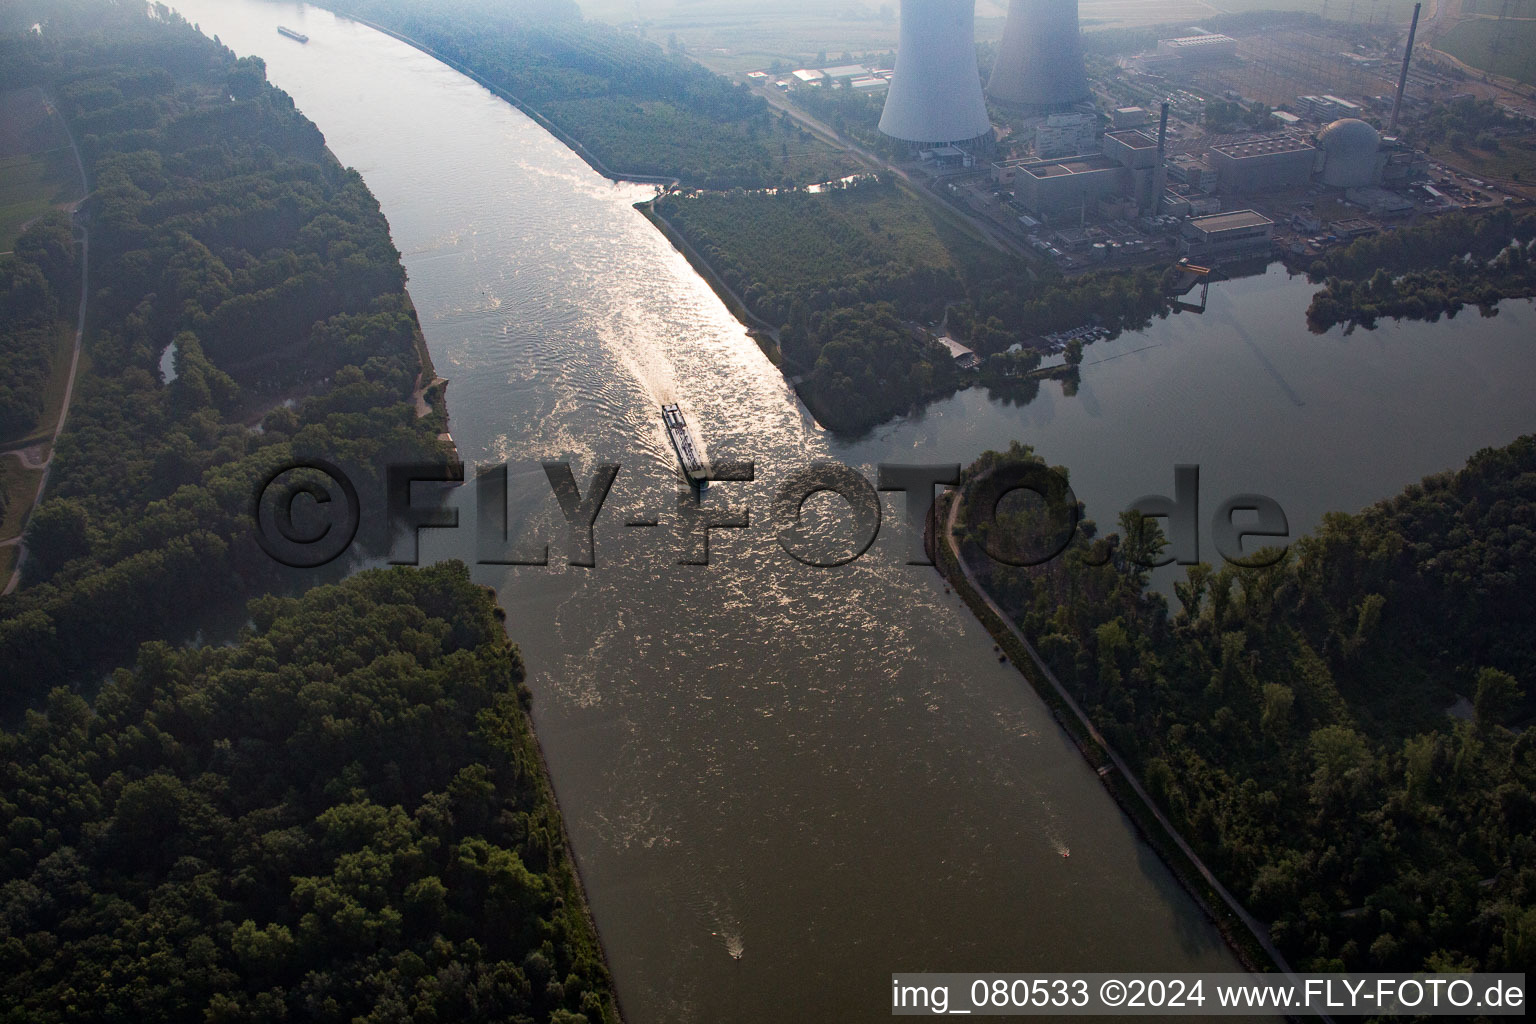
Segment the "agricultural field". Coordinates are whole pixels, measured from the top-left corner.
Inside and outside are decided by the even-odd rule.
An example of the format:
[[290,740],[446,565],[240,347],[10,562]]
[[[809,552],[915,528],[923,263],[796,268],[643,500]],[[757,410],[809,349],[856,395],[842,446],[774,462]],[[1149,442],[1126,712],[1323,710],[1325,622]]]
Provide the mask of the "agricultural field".
[[1428,147],[1429,154],[1438,160],[1480,176],[1528,183],[1536,181],[1536,135],[1517,139],[1501,138],[1498,150],[1478,149],[1475,144],[1457,150],[1442,141]]
[[[714,71],[727,75],[770,66],[775,62],[797,66],[814,61],[819,53],[834,60],[846,53],[857,56],[894,51],[897,41],[897,0],[886,3],[846,3],[839,5],[791,0],[772,5],[734,0],[598,0],[580,5],[586,17],[615,24],[640,25],[646,38],[666,47],[674,38],[692,58]],[[1001,33],[1003,7],[999,5],[993,37]]]
[[[793,0],[766,6],[754,0],[586,0],[579,5],[586,17],[616,25],[639,25],[645,37],[662,45],[677,40],[696,61],[720,73],[733,74],[779,64],[794,66],[892,52],[897,45],[899,0],[856,0],[835,4]],[[1268,10],[1320,12],[1324,0],[1080,0],[1080,20],[1085,31],[1175,23],[1194,23],[1217,14]],[[1327,11],[1330,20],[1407,22],[1414,0],[1329,0]],[[979,43],[995,42],[1001,37],[1008,0],[978,0],[976,7],[976,38]]]
[[26,225],[51,208],[71,203],[80,197],[78,173],[63,128],[38,89],[0,91],[0,252],[8,252]]
[[1536,86],[1536,20],[1501,20],[1494,18],[1475,18],[1461,22],[1438,38],[1435,47],[1471,66]]

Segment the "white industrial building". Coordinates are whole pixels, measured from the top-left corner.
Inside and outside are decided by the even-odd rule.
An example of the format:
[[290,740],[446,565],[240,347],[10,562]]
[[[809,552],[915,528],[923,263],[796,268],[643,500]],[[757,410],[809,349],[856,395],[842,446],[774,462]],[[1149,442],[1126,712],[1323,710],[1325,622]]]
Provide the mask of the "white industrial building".
[[1130,106],[1115,109],[1112,114],[1112,124],[1117,129],[1125,129],[1142,127],[1148,124],[1151,118],[1150,112],[1140,106]]
[[993,180],[1013,186],[1016,201],[1030,212],[1046,215],[1073,208],[1084,209],[1121,196],[1141,213],[1155,215],[1167,181],[1157,140],[1139,131],[1110,132],[1103,137],[1103,153],[1084,153],[1053,160],[1009,160],[992,164]]
[[1199,62],[1233,59],[1237,54],[1237,41],[1232,37],[1221,34],[1204,34],[1199,35],[1158,40],[1157,51],[1159,56]]
[[1190,186],[1202,192],[1212,192],[1219,186],[1219,174],[1205,157],[1192,154],[1179,154],[1167,160],[1167,172],[1170,179]]
[[1380,135],[1370,124],[1356,118],[1343,118],[1330,124],[1317,135],[1318,144],[1324,154],[1321,181],[1326,185],[1342,188],[1363,188],[1379,184],[1387,161],[1386,154],[1382,152]]
[[1036,156],[1040,158],[1055,158],[1091,152],[1097,149],[1099,121],[1096,114],[1052,114],[1036,128],[1034,146]]
[[1236,257],[1266,253],[1272,248],[1274,222],[1251,209],[1245,209],[1192,218],[1185,222],[1181,230],[1181,250],[1187,255],[1203,258]]
[[1302,136],[1286,133],[1267,135],[1258,135],[1211,147],[1207,159],[1217,173],[1220,187],[1225,193],[1248,194],[1304,187],[1309,184],[1317,164],[1318,150]]

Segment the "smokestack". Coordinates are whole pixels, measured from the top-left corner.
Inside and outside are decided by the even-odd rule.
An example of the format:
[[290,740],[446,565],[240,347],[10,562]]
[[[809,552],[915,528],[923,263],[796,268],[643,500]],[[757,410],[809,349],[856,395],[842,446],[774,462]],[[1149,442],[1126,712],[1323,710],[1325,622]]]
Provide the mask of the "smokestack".
[[902,0],[897,54],[893,76],[879,124],[880,132],[897,139],[917,143],[966,142],[990,133],[991,126],[980,84],[974,37],[974,0]]
[[1158,144],[1158,154],[1160,158],[1166,153],[1166,139],[1170,105],[1169,101],[1165,100],[1161,103],[1160,122],[1157,140]]
[[1421,4],[1416,2],[1413,12],[1412,19],[1405,49],[1400,75],[1388,130],[1395,133],[1397,127],[1407,79],[1418,21],[1420,16]]
[[1078,0],[1011,0],[996,63],[987,84],[987,95],[1001,103],[1039,109],[1067,106],[1089,98],[1078,18]]

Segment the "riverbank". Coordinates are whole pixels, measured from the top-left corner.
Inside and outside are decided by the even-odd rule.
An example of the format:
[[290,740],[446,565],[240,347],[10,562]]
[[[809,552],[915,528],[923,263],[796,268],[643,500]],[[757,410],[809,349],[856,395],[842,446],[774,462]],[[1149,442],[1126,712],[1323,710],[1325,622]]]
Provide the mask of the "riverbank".
[[679,181],[673,177],[613,171],[576,139],[527,102],[489,81],[472,69],[442,54],[418,40],[380,24],[350,13],[335,12],[337,17],[356,22],[408,45],[430,56],[478,84],[523,112],[574,152],[598,173],[614,181],[626,181],[675,187]]
[[962,501],[959,494],[951,491],[939,504],[929,528],[942,521],[941,537],[929,537],[928,547],[939,573],[945,578],[1047,707],[1101,781],[1105,789],[1182,886],[1198,904],[1246,969],[1255,972],[1292,971],[1259,923],[1251,918],[1224,888],[1152,802],[1143,787],[1005,613],[982,589],[963,562],[953,537]]
[[664,216],[657,212],[653,200],[634,204],[636,208],[666,237],[705,281],[747,331],[771,362],[788,376],[809,371],[795,363],[786,364],[779,342],[779,333],[777,329],[750,311],[742,300],[724,281],[715,269]]

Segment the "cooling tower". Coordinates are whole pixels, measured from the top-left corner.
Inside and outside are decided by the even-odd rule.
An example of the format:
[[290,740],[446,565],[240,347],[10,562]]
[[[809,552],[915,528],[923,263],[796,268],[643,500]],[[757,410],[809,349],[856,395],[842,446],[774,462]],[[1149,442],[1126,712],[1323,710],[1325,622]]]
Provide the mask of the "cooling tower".
[[987,84],[987,95],[1001,103],[1043,109],[1069,105],[1090,97],[1085,74],[1076,0],[1011,0],[1003,36],[994,68]]
[[991,126],[981,88],[974,39],[974,0],[901,0],[898,48],[894,72],[878,128],[887,135],[913,143],[943,143],[968,141],[989,133]]

